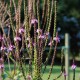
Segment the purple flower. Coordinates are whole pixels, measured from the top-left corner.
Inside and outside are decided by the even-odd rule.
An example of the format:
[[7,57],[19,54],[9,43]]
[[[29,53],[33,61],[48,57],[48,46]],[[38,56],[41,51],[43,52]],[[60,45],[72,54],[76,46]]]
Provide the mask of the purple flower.
[[0,34],[0,41],[4,40],[4,39]]
[[53,40],[59,42],[60,42],[60,38],[58,37],[54,37]]
[[44,39],[46,37],[43,35],[38,36],[39,39]]
[[0,57],[0,61],[3,61],[2,57],[1,59]]
[[14,49],[10,47],[9,46],[8,51],[12,51]]
[[65,72],[63,72],[63,76],[65,76],[65,77],[69,75]]
[[15,46],[10,44],[8,48],[8,51],[12,51],[15,47]]
[[51,46],[52,46],[52,41],[50,41],[48,45]]
[[16,37],[15,36],[14,41],[21,41],[21,38],[20,37]]
[[3,68],[4,68],[4,64],[0,64],[0,69]]
[[30,42],[28,45],[28,48],[30,48]]
[[7,48],[5,46],[1,46],[1,50],[6,50]]
[[41,29],[37,29],[36,33],[37,32],[38,33],[43,31]]
[[49,34],[49,32],[46,32],[45,35],[48,36]]
[[38,23],[38,20],[36,19],[32,19],[31,22],[31,24]]
[[28,37],[27,40],[28,41],[31,39]]
[[4,68],[4,64],[2,64],[1,67]]
[[74,64],[72,64],[71,68],[74,70],[76,67],[76,65]]
[[26,31],[22,28],[20,28],[19,31],[20,34],[24,33]]
[[34,47],[36,44],[36,43],[32,43]]

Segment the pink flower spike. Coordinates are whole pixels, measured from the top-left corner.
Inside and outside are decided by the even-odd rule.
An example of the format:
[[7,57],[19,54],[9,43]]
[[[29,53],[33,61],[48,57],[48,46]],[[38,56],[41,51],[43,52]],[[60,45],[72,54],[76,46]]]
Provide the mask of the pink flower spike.
[[16,37],[15,36],[14,41],[21,41],[21,38],[20,37]]
[[20,28],[19,31],[20,34],[24,33],[26,31],[22,28]]
[[36,19],[32,19],[31,22],[31,24],[38,23],[38,20]]
[[72,64],[71,68],[74,70],[76,67],[76,65],[74,64]]
[[59,42],[60,42],[60,38],[58,37],[54,37],[54,39],[52,40]]

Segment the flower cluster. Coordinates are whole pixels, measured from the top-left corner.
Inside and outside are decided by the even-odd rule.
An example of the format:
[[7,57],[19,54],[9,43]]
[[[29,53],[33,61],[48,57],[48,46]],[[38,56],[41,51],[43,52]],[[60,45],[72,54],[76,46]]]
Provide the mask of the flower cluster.
[[8,52],[13,51],[11,50],[15,49],[15,46],[11,44],[10,44],[8,48]]
[[32,24],[38,23],[38,20],[36,19],[32,19],[31,21],[31,25]]
[[19,33],[22,34],[25,32],[24,28],[22,26],[19,30]]
[[19,36],[15,36],[17,37],[14,37],[14,41],[21,41],[21,38]]
[[72,64],[71,68],[72,70],[76,69],[76,65],[74,64]]
[[5,51],[7,48],[5,46],[1,46],[0,50],[2,51],[3,49]]

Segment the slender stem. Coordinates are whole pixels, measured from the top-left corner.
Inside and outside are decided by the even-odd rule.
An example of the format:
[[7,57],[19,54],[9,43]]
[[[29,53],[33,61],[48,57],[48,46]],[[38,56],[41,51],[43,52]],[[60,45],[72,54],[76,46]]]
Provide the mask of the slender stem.
[[75,80],[75,69],[73,69],[73,80]]
[[11,69],[10,64],[9,55],[7,55],[8,60],[8,64],[10,73],[11,73]]
[[54,9],[55,7],[54,11],[55,9],[54,14],[54,28],[53,39],[56,35],[56,23],[57,11],[57,3],[56,5],[57,1],[55,0],[54,3]]
[[46,80],[49,80],[51,75],[54,63],[54,61],[56,53],[57,46],[57,42],[56,42],[54,50],[54,53],[52,58],[51,67],[49,73],[48,79]]

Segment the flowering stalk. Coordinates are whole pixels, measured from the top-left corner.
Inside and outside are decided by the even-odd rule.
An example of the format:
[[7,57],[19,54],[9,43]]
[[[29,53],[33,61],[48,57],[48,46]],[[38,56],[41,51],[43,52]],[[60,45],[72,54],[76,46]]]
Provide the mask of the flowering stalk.
[[[52,58],[51,67],[49,73],[48,79],[46,80],[49,80],[52,72],[53,64],[54,66],[54,61],[56,54],[56,52],[58,41],[56,40],[54,51],[53,57]],[[56,34],[56,38],[58,35],[59,34]]]
[[[40,9],[41,3],[40,5],[40,0],[18,0],[16,4],[16,1],[14,0],[12,0],[12,3],[10,1],[10,7],[9,12],[6,13],[10,16],[9,17],[10,25],[8,35],[8,39],[6,36],[4,32],[3,27],[1,27],[3,32],[3,38],[4,36],[6,40],[4,41],[2,40],[2,36],[0,40],[1,41],[3,41],[3,46],[2,45],[1,50],[5,52],[6,48],[7,49],[7,53],[10,54],[11,52],[11,55],[8,56],[8,58],[12,58],[12,55],[14,56],[14,63],[15,61],[14,65],[16,64],[20,66],[15,66],[16,67],[15,70],[16,73],[17,68],[20,72],[21,72],[23,77],[24,77],[24,80],[33,80],[31,79],[36,80],[42,80],[42,75],[41,77],[42,71],[42,63],[43,65],[42,61],[44,52],[46,47],[49,46],[50,48],[49,53],[47,57],[45,62],[46,66],[49,59],[52,51],[53,43],[55,43],[54,53],[53,56],[51,64],[51,69],[50,67],[49,75],[47,80],[49,80],[51,75],[54,62],[54,59],[56,54],[56,50],[58,42],[60,42],[60,40],[58,36],[56,34],[56,18],[55,20],[56,16],[56,1],[55,4],[55,9],[54,13],[55,11],[54,24],[54,32],[52,34],[54,33],[55,34],[51,37],[50,35],[50,43],[48,43],[49,39],[50,31],[52,18],[53,12],[53,0],[45,0],[43,6],[42,4],[43,10],[43,14],[40,14]],[[22,26],[21,24],[21,13],[22,1],[24,1],[24,18]],[[26,58],[28,57],[29,64],[29,68],[27,72],[23,67],[23,66],[26,60],[22,60]],[[4,24],[4,20],[1,20],[1,26],[2,26],[6,25]],[[13,8],[14,14],[12,14],[12,8],[11,3],[14,7]],[[10,35],[11,32],[9,31],[12,29],[13,36]],[[16,47],[14,48],[13,49],[13,44]],[[33,70],[32,67],[32,66],[34,66]],[[24,67],[26,67],[26,63],[25,65]],[[44,71],[46,69],[45,67]],[[15,20],[14,18],[15,16]],[[11,38],[12,36],[12,40]],[[28,76],[27,74],[28,72]],[[15,75],[17,74],[13,74]]]

